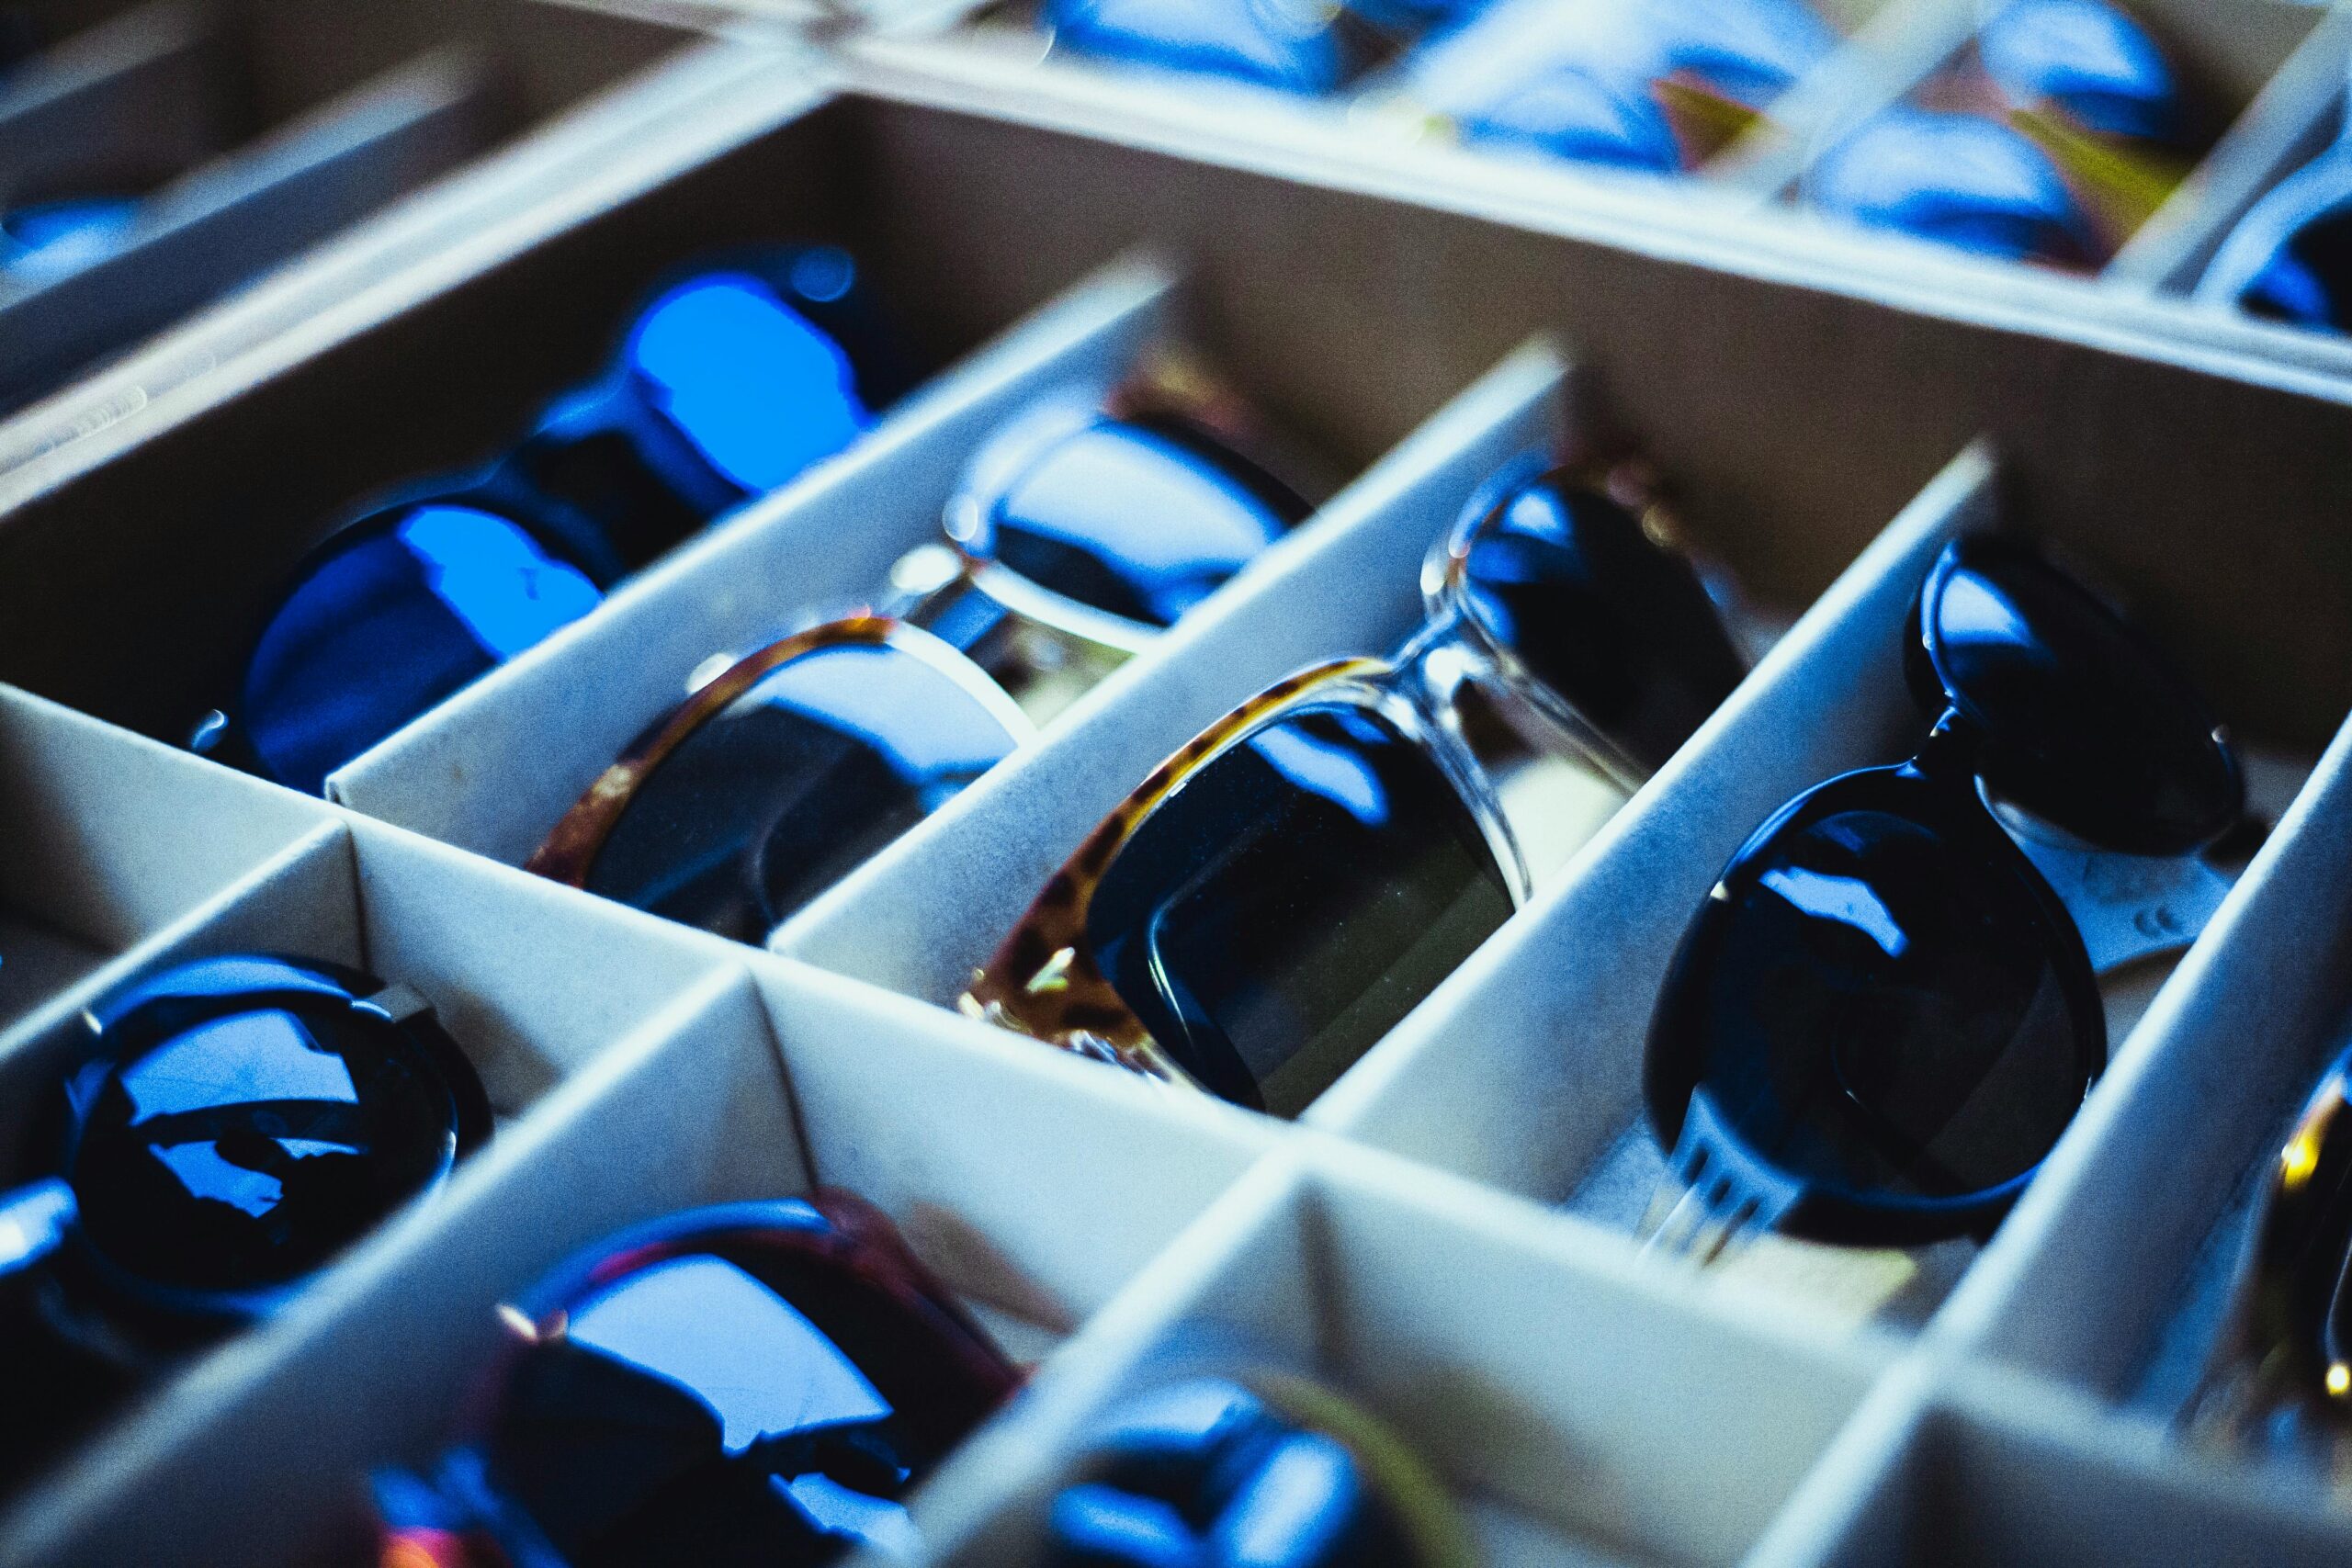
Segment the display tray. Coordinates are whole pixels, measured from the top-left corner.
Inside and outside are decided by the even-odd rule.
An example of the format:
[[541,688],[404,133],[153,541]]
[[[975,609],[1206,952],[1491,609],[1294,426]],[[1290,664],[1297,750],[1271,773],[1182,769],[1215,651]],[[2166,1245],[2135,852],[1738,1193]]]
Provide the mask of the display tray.
[[[2343,16],[2267,1],[2146,8],[2234,98],[2201,172],[2100,277],[2028,274],[1826,228],[1780,202],[1822,130],[1672,181],[1604,179],[1379,132],[1362,113],[1035,55],[1019,15],[663,5],[543,12],[519,0],[492,8],[578,40],[568,80],[620,84],[0,428],[0,1152],[14,1159],[34,1100],[88,1042],[84,1010],[177,958],[260,947],[363,965],[429,998],[488,1087],[500,1130],[435,1199],[409,1205],[267,1323],[196,1359],[7,1505],[0,1563],[299,1563],[348,1523],[370,1467],[422,1463],[447,1439],[501,1333],[496,1307],[584,1242],[686,1204],[847,1186],[874,1201],[1035,1375],[915,1496],[924,1562],[1032,1562],[1048,1497],[1107,1410],[1177,1369],[1243,1357],[1316,1372],[1394,1419],[1438,1465],[1492,1564],[2352,1563],[2352,1513],[2323,1480],[2182,1436],[2177,1418],[2220,1332],[2259,1183],[2352,1010],[2352,350],[2173,298],[2199,247],[2341,107]],[[1641,1224],[1665,1161],[1641,1105],[1644,1038],[1674,947],[1730,855],[1787,798],[1838,772],[1907,756],[1925,729],[1900,655],[1922,574],[1950,538],[1991,526],[2030,531],[2147,626],[2205,691],[2244,751],[2259,844],[2196,940],[2105,982],[2110,1064],[2018,1207],[1985,1243],[1863,1251],[1762,1236],[1704,1267],[1645,1247]],[[957,993],[1083,836],[1160,761],[1234,705],[1314,660],[1391,653],[1422,624],[1421,562],[1487,476],[1531,449],[1573,458],[1631,443],[1663,479],[1682,542],[1724,588],[1750,672],[1684,748],[1590,832],[1564,836],[1518,913],[1295,1120],[1274,1120],[1086,1061],[965,1017]],[[864,599],[939,519],[985,438],[1040,394],[1105,389],[1179,344],[1321,459],[1330,491],[1314,515],[939,811],[752,947],[683,927],[518,870],[560,815],[707,663]],[[482,462],[607,357],[633,303],[684,262],[752,242],[842,244],[932,372],[855,444],[667,554],[576,620],[332,773],[322,801],[234,773],[180,747],[236,680],[256,615],[326,524],[393,484]],[[1974,12],[1890,0],[1779,118],[1826,129],[1907,91],[1973,36]],[[730,33],[645,69],[693,21]]]

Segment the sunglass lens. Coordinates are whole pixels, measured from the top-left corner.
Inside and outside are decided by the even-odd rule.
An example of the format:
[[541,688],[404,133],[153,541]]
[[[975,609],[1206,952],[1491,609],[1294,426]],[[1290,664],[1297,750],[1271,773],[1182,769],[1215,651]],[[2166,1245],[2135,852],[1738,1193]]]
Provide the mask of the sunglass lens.
[[2132,19],[2101,0],[2019,0],[1996,13],[1980,36],[1980,54],[1987,72],[2012,100],[2027,107],[2051,105],[2088,130],[2123,137],[2165,141],[2179,135],[2181,109],[2173,72],[2154,40]]
[[[1732,864],[1684,938],[1653,1019],[1646,1065],[1646,1099],[1664,1142],[1674,1147],[1694,1116],[1816,1197],[1896,1211],[1922,1201],[1978,1201],[2031,1171],[2055,1144],[2105,1061],[2104,1017],[2078,938],[2048,888],[1965,787],[1890,769],[1837,779],[1804,797]],[[1787,1220],[1793,1229],[1822,1223],[1799,1212]]]
[[1477,141],[1529,148],[1564,160],[1669,173],[1681,166],[1681,152],[1668,117],[1644,83],[1621,81],[1600,73],[1563,66],[1544,71],[1459,114],[1461,131]]
[[1462,574],[1467,607],[1491,638],[1512,651],[1531,672],[1648,769],[1661,766],[1736,686],[1745,672],[1714,607],[1688,562],[1649,542],[1634,515],[1608,496],[1555,471],[1505,495],[1473,535]]
[[873,422],[844,347],[764,281],[745,273],[709,274],[674,288],[645,310],[633,330],[626,351],[628,361],[647,384],[657,405],[718,470],[747,493],[759,494],[786,483],[816,461],[845,447]]
[[1956,541],[1939,560],[1924,592],[1909,670],[1924,701],[1955,703],[1981,735],[1980,767],[1988,784],[2013,802],[2096,843],[2149,854],[2184,852],[2215,837],[2235,820],[2244,801],[2239,769],[2202,699],[2160,654],[2084,588],[2021,543],[1983,536]]
[[2078,265],[2089,260],[2095,248],[2087,220],[2050,157],[2010,128],[1973,115],[1897,108],[1881,114],[1825,153],[1805,185],[1811,205],[1877,227],[1904,231],[1982,255]]
[[[1163,627],[1223,584],[1267,546],[1307,515],[1311,508],[1295,492],[1206,433],[1175,418],[1095,419],[1029,451],[1001,474],[991,472],[987,491],[967,496],[954,521],[968,546],[1038,585],[1114,617]],[[1025,447],[1025,434],[1016,425],[1007,440]],[[984,471],[1000,466],[996,453],[978,465]]]
[[260,1006],[214,1016],[173,1034],[74,1090],[83,1112],[68,1170],[85,1237],[112,1269],[169,1290],[239,1293],[282,1284],[316,1269],[448,1169],[458,1152],[459,1106],[437,1065],[392,1025],[343,1010]]
[[1413,1544],[1357,1455],[1333,1436],[1298,1425],[1235,1383],[1202,1379],[1151,1393],[1127,1410],[1084,1467],[1087,1479],[1058,1493],[1050,1513],[1047,1568],[1161,1568],[1215,1562],[1282,1564],[1285,1568],[1395,1568],[1419,1561]]
[[2257,316],[2342,332],[2352,331],[2352,202],[2324,209],[2293,230],[2238,294],[2240,307]]
[[424,503],[386,526],[362,525],[346,547],[330,551],[284,599],[262,633],[244,676],[243,720],[259,761],[269,775],[291,787],[318,794],[328,773],[475,679],[597,605],[600,591],[580,570],[550,554],[527,530],[504,517],[468,505]]
[[528,1518],[574,1568],[647,1563],[757,1564],[765,1568],[831,1562],[862,1543],[910,1560],[921,1545],[902,1500],[939,1461],[1012,1390],[1015,1373],[960,1314],[889,1255],[854,1242],[806,1203],[750,1204],[680,1217],[646,1235],[621,1237],[555,1299],[534,1303],[540,1330],[506,1369],[481,1450],[486,1483]]
[[895,839],[1009,754],[1019,742],[1009,702],[991,702],[977,668],[947,672],[959,656],[943,647],[921,656],[898,644],[851,643],[821,647],[780,665],[694,730],[644,781],[594,859],[585,886],[606,897],[749,942],[761,942],[784,917]]
[[1092,897],[1086,931],[1099,967],[1162,1047],[1201,1084],[1228,1100],[1287,1116],[1301,1110],[1453,969],[1512,911],[1510,888],[1476,819],[1435,761],[1377,712],[1334,702],[1298,709],[1214,757],[1145,818],[1109,867]]

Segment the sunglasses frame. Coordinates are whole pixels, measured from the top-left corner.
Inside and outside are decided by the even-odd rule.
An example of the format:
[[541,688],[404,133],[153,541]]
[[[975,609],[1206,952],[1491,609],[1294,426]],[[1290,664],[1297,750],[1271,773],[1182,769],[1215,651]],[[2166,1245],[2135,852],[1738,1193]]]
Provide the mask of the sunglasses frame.
[[1361,657],[1325,661],[1279,682],[1225,715],[1164,761],[1079,844],[957,999],[965,1015],[1190,1091],[1210,1092],[1171,1058],[1096,965],[1085,929],[1092,897],[1118,855],[1157,808],[1200,772],[1262,729],[1304,707],[1344,700],[1377,714],[1434,761],[1478,825],[1517,909],[1531,896],[1531,879],[1491,784],[1460,739],[1413,694],[1429,653],[1450,644],[1458,617],[1432,623],[1396,663]]
[[889,648],[917,659],[955,682],[1002,725],[1017,748],[1034,740],[1036,728],[1002,689],[961,651],[909,621],[887,616],[859,615],[830,621],[788,636],[740,659],[693,692],[624,751],[557,822],[523,869],[565,885],[585,889],[599,853],[618,821],[661,765],[707,723],[776,670],[810,654],[847,647]]

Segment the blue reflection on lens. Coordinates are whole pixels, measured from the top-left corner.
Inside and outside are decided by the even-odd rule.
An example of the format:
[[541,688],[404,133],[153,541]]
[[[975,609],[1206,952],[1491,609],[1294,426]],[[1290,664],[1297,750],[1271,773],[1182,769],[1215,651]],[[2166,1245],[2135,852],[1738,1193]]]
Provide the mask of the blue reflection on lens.
[[549,556],[526,531],[503,517],[466,505],[419,506],[389,530],[368,530],[317,567],[284,601],[257,644],[243,686],[243,719],[256,755],[269,774],[290,786],[316,793],[328,773],[498,663],[594,607],[601,594],[583,574]]
[[602,595],[583,574],[549,558],[526,534],[471,508],[422,507],[399,527],[399,536],[424,567],[426,584],[475,637],[484,649],[502,660],[514,657],[596,606]]
[[0,215],[0,274],[30,287],[51,282],[106,259],[119,251],[139,220],[141,204],[131,197],[89,197],[31,204]]
[[721,1444],[729,1454],[741,1453],[762,1438],[811,1426],[887,1417],[892,1409],[852,1360],[789,1303],[734,1264],[708,1255],[691,1255],[646,1268],[571,1312],[569,1338],[665,1380],[703,1401],[721,1421]]
[[2015,0],[1986,24],[1978,49],[1986,70],[2007,95],[2022,105],[2051,104],[2088,130],[2119,136],[2165,140],[2178,133],[2180,106],[2172,70],[2154,39],[2126,15],[2099,0]]
[[894,647],[854,644],[820,649],[778,667],[731,705],[729,718],[743,718],[761,706],[787,711],[869,747],[899,777],[918,786],[936,782],[945,790],[937,804],[1008,754],[1012,743],[1001,716],[923,660]]
[[1671,9],[1668,49],[1672,68],[1695,74],[1716,92],[1758,109],[1835,51],[1840,41],[1835,30],[1804,0],[1679,0]]
[[231,1014],[190,1028],[123,1069],[119,1077],[132,1107],[131,1126],[154,1119],[215,1107],[277,1100],[309,1100],[357,1104],[358,1096],[347,1066],[340,1055],[322,1048],[299,1018],[279,1008]]
[[853,367],[842,347],[758,280],[744,274],[718,274],[698,278],[662,296],[638,320],[626,352],[628,363],[652,383],[652,400],[722,474],[749,492],[763,493],[792,479],[813,463],[847,446],[873,420],[856,391]]
[[2053,164],[2037,146],[2006,126],[1973,115],[1897,107],[1879,115],[1826,153],[1807,180],[1807,197],[1815,207],[1881,227],[1909,232],[1973,253],[2007,259],[2081,261],[2090,250],[2088,224]]
[[1286,530],[1292,521],[1202,450],[1139,423],[1106,419],[1058,439],[1007,484],[986,518],[992,536],[979,542],[1001,561],[1031,581],[1108,614],[1165,627],[1219,587]]
[[1389,809],[1382,780],[1370,763],[1351,749],[1318,740],[1301,729],[1276,726],[1261,730],[1247,743],[1295,786],[1337,805],[1367,828],[1379,828],[1388,820]]
[[1670,124],[1645,83],[1611,81],[1581,69],[1561,66],[1524,82],[1458,118],[1461,130],[1474,140],[1528,147],[1562,159],[1613,166],[1670,172],[1681,166],[1681,153]]
[[1337,89],[1351,69],[1334,26],[1340,11],[1295,0],[1047,0],[1046,16],[1057,43],[1091,53],[1223,76],[1301,94],[1324,94]]

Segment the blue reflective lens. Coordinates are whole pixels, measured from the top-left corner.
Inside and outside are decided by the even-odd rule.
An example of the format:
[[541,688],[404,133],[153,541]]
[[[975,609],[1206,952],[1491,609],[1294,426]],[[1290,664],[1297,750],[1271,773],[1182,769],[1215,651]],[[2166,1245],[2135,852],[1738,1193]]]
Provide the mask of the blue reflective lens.
[[1681,167],[1681,153],[1669,121],[1645,82],[1611,80],[1579,68],[1562,66],[1519,84],[1480,107],[1464,111],[1456,121],[1465,137],[1477,141],[1524,146],[1565,160],[1668,173]]
[[485,671],[594,607],[602,595],[575,568],[550,557],[526,531],[503,517],[466,505],[431,504],[414,508],[392,527],[365,529],[349,547],[328,556],[285,600],[266,627],[247,669],[243,694],[244,727],[265,772],[292,787],[317,793],[328,773]]
[[1740,103],[1758,109],[1836,50],[1839,35],[1804,0],[1680,0],[1672,9],[1667,50],[1672,68],[1695,75],[1713,89]]
[[1336,90],[1356,68],[1339,29],[1341,10],[1304,0],[1048,0],[1046,16],[1057,43],[1089,53],[1223,76],[1301,94],[1325,94]]
[[2172,140],[2181,132],[2181,103],[2174,73],[2155,41],[2132,18],[2100,0],[2015,0],[1987,23],[1978,43],[1985,71],[2009,97],[2023,106],[2050,105],[2088,130],[2113,135],[2158,140]]
[[2053,164],[2041,150],[2011,129],[1974,115],[1898,107],[1877,116],[1826,153],[1807,179],[1806,198],[1817,209],[2001,259],[2077,263],[2088,258],[2095,247],[2088,223]]
[[[874,422],[857,391],[853,366],[842,346],[762,282],[745,274],[714,274],[681,286],[659,299],[636,322],[625,351],[627,362],[649,382],[655,403],[718,470],[750,493],[761,493],[788,482],[813,463],[845,447]],[[803,260],[816,270],[814,298],[838,297],[851,281],[826,272],[827,260]],[[817,252],[814,256],[847,262],[838,252]]]
[[86,197],[36,203],[0,214],[0,276],[30,287],[51,282],[108,258],[119,250],[138,222],[141,203],[126,197]]
[[[1308,513],[1306,502],[1201,431],[1175,419],[1103,418],[1053,439],[1026,461],[1000,475],[973,479],[978,534],[967,544],[1041,586],[1097,610],[1147,626],[1169,626]],[[1016,423],[1001,439],[1007,451],[1029,438],[1027,429]],[[996,456],[991,450],[974,468],[986,468]]]

